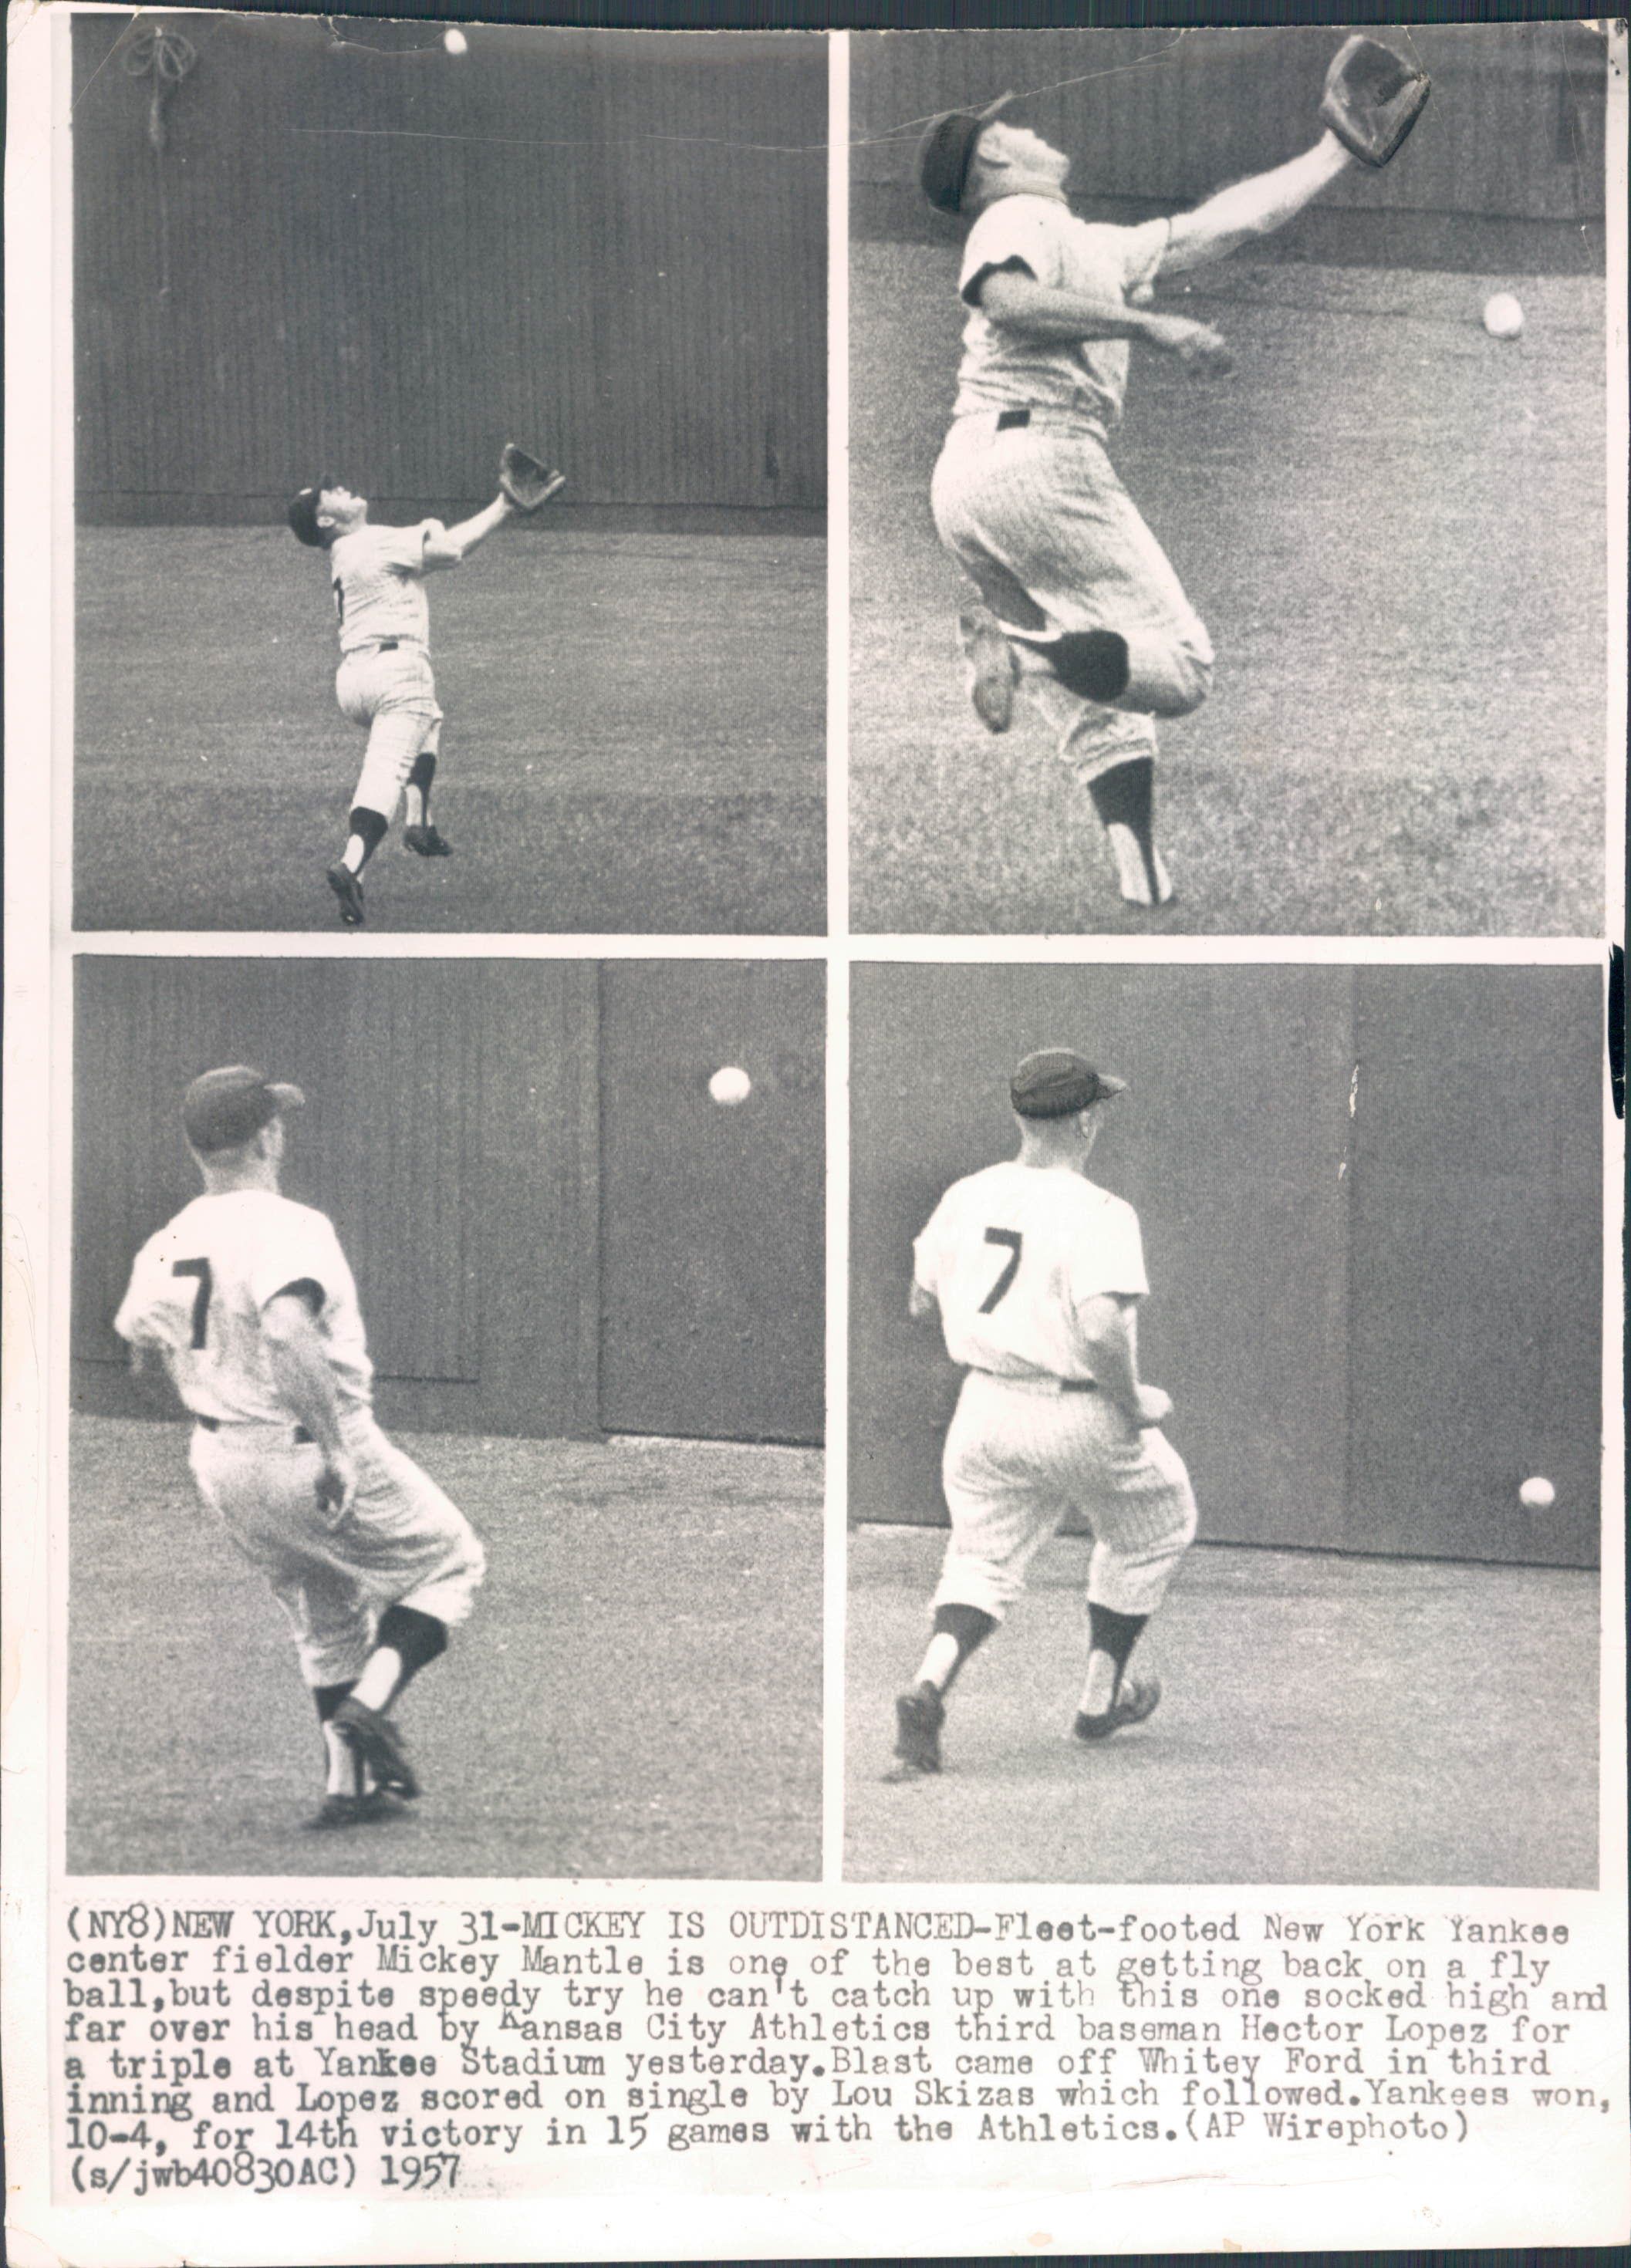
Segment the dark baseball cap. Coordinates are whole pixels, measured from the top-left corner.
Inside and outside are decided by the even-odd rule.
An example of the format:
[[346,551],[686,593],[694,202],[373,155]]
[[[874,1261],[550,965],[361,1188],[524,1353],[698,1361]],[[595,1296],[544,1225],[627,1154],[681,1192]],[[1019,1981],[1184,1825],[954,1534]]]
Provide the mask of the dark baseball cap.
[[284,1111],[304,1106],[305,1097],[299,1086],[269,1081],[260,1070],[242,1064],[207,1071],[189,1085],[182,1105],[182,1124],[188,1142],[201,1153],[241,1146]]
[[316,523],[321,494],[334,484],[328,475],[324,475],[299,492],[288,505],[287,517],[291,529],[302,543],[314,548],[325,548],[325,540]]
[[1073,1114],[1125,1090],[1126,1082],[1101,1071],[1072,1049],[1056,1049],[1036,1051],[1022,1059],[1011,1076],[1010,1096],[1014,1110],[1023,1117],[1049,1118]]
[[924,195],[939,209],[953,215],[960,211],[969,169],[980,131],[1014,99],[1012,93],[1005,93],[980,110],[953,111],[934,119],[922,139],[918,154],[918,176]]

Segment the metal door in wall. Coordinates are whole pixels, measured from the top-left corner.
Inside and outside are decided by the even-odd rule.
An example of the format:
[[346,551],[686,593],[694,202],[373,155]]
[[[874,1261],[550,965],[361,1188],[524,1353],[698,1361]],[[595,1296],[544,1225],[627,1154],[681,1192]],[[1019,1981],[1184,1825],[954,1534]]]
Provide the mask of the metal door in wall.
[[[824,1221],[824,971],[818,962],[666,961],[606,963],[601,976],[602,1291],[600,1407],[606,1431],[815,1443],[823,1436]],[[708,1083],[724,1067],[745,1071],[752,1089],[740,1103],[716,1102]]]

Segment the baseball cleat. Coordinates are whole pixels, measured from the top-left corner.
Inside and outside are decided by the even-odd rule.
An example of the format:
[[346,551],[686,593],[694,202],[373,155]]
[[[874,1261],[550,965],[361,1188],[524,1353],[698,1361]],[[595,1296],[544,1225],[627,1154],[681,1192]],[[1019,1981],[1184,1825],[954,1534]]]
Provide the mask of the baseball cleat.
[[1125,1676],[1110,1709],[1102,1714],[1077,1713],[1073,1725],[1073,1737],[1082,1743],[1092,1743],[1103,1740],[1119,1729],[1143,1721],[1155,1711],[1162,1695],[1159,1679],[1153,1676],[1147,1681]]
[[1116,860],[1120,895],[1128,903],[1155,909],[1170,902],[1174,895],[1171,880],[1160,853],[1151,845],[1147,853],[1130,827],[1113,821],[1105,828]]
[[424,858],[442,858],[453,856],[453,849],[434,824],[405,828],[402,840],[408,850]]
[[379,1790],[388,1791],[410,1800],[421,1792],[396,1727],[379,1712],[349,1697],[336,1712],[332,1722],[357,1756],[371,1771]]
[[365,922],[364,894],[359,877],[342,863],[327,869],[327,879],[339,902],[339,914],[342,924],[346,926],[362,926]]
[[395,1804],[382,1789],[375,1789],[362,1796],[334,1793],[326,1794],[318,1811],[303,1823],[308,1831],[333,1831],[384,1821],[398,1815]]
[[936,1774],[941,1771],[940,1733],[945,1719],[945,1705],[938,1690],[925,1682],[896,1700],[897,1737],[894,1753],[899,1767],[889,1776],[897,1780]]
[[993,734],[1007,731],[1012,720],[1017,664],[1008,640],[993,617],[985,612],[970,612],[960,615],[958,627],[966,664],[965,682],[970,699],[985,728]]

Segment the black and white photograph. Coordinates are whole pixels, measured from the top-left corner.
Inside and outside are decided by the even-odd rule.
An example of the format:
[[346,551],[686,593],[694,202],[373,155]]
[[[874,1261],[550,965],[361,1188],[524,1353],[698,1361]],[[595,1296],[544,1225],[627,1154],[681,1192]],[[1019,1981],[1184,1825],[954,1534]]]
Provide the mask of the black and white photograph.
[[77,540],[75,924],[82,930],[298,930],[787,933],[825,926],[826,55],[821,39],[620,34],[359,18],[109,12],[72,24]]
[[866,932],[1576,935],[1603,927],[1605,744],[1624,725],[1605,704],[1608,637],[1605,236],[1605,38],[1601,26],[1565,22],[1462,28],[983,31],[851,38],[851,925]]
[[1603,988],[1598,968],[1007,965],[858,966],[852,975],[851,1435],[846,1877],[853,1881],[1593,1885],[1597,1884]]
[[83,959],[78,969],[68,1859],[83,1874],[801,1877],[819,1871],[821,1806],[823,973],[816,962]]

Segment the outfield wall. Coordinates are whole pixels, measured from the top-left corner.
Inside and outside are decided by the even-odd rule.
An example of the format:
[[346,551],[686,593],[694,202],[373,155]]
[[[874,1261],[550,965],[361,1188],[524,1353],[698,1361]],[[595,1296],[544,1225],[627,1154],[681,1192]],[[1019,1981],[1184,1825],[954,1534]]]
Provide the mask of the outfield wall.
[[[911,1242],[948,1182],[1014,1151],[1006,1079],[1018,1056],[1042,1044],[1074,1044],[1131,1082],[1095,1150],[1093,1175],[1139,1208],[1153,1293],[1140,1315],[1141,1368],[1176,1399],[1171,1435],[1192,1467],[1206,1535],[1219,1541],[1585,1565],[1597,1559],[1600,1453],[1602,980],[1585,968],[1334,968],[1212,964],[1134,968],[858,966],[852,988],[852,1516],[866,1521],[940,1522],[939,1446],[958,1387],[935,1328],[905,1321]],[[1538,1472],[1558,1484],[1557,1508],[1539,1518],[1518,1506],[1519,1483]]]
[[[923,119],[941,109],[985,103],[1009,89],[1023,100],[1016,114],[1072,155],[1072,200],[1096,217],[1130,218],[1194,202],[1224,183],[1289,158],[1313,139],[1325,69],[1344,34],[1334,27],[1228,31],[998,30],[946,36],[855,34],[852,42],[852,227],[860,236],[954,237],[958,225],[934,214],[914,188],[914,153]],[[1604,40],[1583,22],[1376,28],[1375,33],[1430,70],[1435,91],[1404,154],[1384,171],[1353,168],[1277,243],[1253,254],[1424,264],[1581,265],[1583,222],[1601,267],[1606,68]]]
[[206,14],[143,18],[190,40],[197,61],[162,105],[160,151],[151,138],[153,81],[125,16],[79,17],[72,26],[77,496],[84,519],[269,519],[299,486],[326,472],[397,508],[481,500],[493,492],[499,445],[513,437],[556,457],[571,475],[562,510],[621,513],[816,514],[825,499],[826,53],[820,38],[547,32],[475,26],[465,56],[447,56],[433,25]]
[[[816,1442],[823,1435],[823,969],[816,962],[143,959],[84,959],[77,968],[75,1227],[72,1342],[76,1406],[126,1413],[149,1404],[129,1379],[111,1324],[135,1251],[199,1186],[179,1130],[179,1100],[189,1079],[215,1063],[248,1060],[304,1087],[308,1107],[292,1120],[285,1189],[333,1216],[357,1277],[387,1421],[408,1427],[592,1437],[606,1432]],[[706,1080],[727,1063],[748,1069],[754,1093],[734,1109],[711,1101]]]

